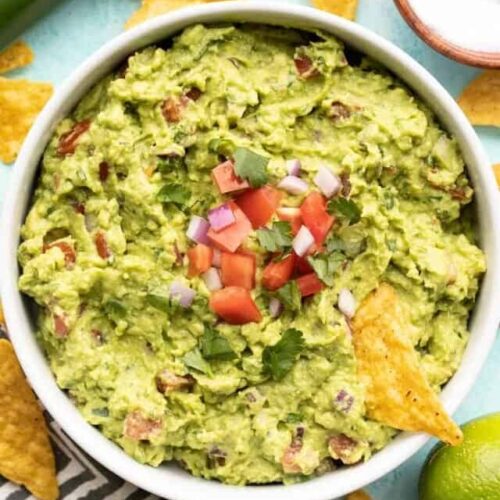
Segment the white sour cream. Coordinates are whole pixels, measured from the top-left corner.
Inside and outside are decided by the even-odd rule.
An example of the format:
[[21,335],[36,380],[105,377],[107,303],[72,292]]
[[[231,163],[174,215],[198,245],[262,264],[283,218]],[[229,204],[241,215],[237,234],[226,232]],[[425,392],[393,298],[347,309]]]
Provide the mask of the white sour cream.
[[465,49],[484,52],[500,52],[500,0],[410,0],[411,7],[420,19],[432,30],[446,40]]

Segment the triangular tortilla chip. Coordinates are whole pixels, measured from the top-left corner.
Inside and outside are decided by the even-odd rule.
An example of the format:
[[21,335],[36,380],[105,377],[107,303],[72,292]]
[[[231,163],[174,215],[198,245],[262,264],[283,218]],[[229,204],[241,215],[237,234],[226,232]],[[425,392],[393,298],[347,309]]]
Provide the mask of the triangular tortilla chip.
[[458,99],[458,103],[473,125],[494,126],[500,127],[500,70],[489,70],[483,72],[476,78],[469,83]]
[[371,500],[371,496],[363,490],[357,490],[347,495],[346,500]]
[[165,13],[174,10],[194,4],[209,3],[219,0],[142,0],[142,6],[135,12],[132,15],[125,24],[125,28],[129,29],[147,20]]
[[400,430],[430,433],[448,444],[458,445],[463,439],[461,430],[447,414],[438,397],[429,384],[420,366],[416,352],[409,338],[405,334],[404,315],[395,290],[387,284],[383,284],[360,305],[353,322],[353,342],[358,365],[358,372],[362,381],[366,386],[366,404],[368,417]]
[[494,173],[497,183],[497,184],[500,189],[500,163],[493,165],[493,169]]
[[33,495],[42,500],[54,500],[59,496],[54,455],[51,447],[47,428],[42,411],[33,393],[26,380],[9,341],[0,339],[0,365],[2,369],[0,380],[0,474],[9,480],[25,486]]
[[53,90],[52,85],[47,83],[33,82],[25,80],[13,80],[0,77],[0,160],[6,163],[12,163],[15,159],[22,143],[37,116],[52,94]]
[[31,49],[24,41],[16,41],[4,50],[0,52],[0,74],[28,65],[33,61],[34,57],[33,51]]
[[319,9],[326,11],[345,18],[350,20],[354,20],[355,18],[358,4],[358,0],[312,0],[313,5]]

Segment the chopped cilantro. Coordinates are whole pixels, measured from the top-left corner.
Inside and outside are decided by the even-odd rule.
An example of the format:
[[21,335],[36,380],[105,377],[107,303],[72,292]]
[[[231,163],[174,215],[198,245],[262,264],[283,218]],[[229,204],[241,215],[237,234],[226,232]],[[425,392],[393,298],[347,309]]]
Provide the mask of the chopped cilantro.
[[322,281],[328,286],[333,286],[334,282],[334,275],[337,270],[346,259],[345,255],[342,253],[337,251],[330,254],[321,254],[315,257],[309,257],[308,261],[321,281]]
[[183,168],[185,165],[185,161],[184,157],[176,155],[169,155],[165,156],[158,157],[158,169],[162,174],[166,174],[179,169]]
[[276,297],[280,300],[283,305],[285,309],[292,311],[297,311],[301,309],[301,294],[296,281],[292,280],[276,291]]
[[343,239],[336,235],[332,235],[326,242],[326,248],[329,253],[338,251],[341,252],[345,252],[346,248],[346,244]]
[[105,303],[104,307],[105,311],[109,317],[115,321],[121,319],[125,316],[127,312],[127,308],[119,301],[115,299],[110,299]]
[[203,358],[198,348],[195,348],[187,353],[183,356],[182,360],[187,367],[198,371],[205,374],[209,374],[211,372],[209,363]]
[[265,374],[269,374],[275,381],[281,380],[292,368],[297,358],[304,347],[303,333],[298,330],[292,328],[287,330],[282,334],[281,338],[275,345],[266,347],[263,352],[262,357],[262,361]]
[[260,187],[267,183],[268,179],[266,168],[270,159],[260,155],[246,148],[237,148],[234,153],[235,169],[236,174],[241,178],[247,180],[251,186],[251,187],[256,188]]
[[271,228],[265,228],[257,230],[257,235],[259,242],[267,251],[274,252],[282,250],[286,250],[290,248],[293,240],[292,237],[291,226],[289,222],[279,221],[272,224]]
[[200,345],[202,354],[205,359],[210,360],[214,359],[217,360],[231,360],[237,357],[236,353],[232,349],[227,339],[221,335],[211,327],[205,326],[204,334],[200,341]]
[[183,207],[189,200],[191,196],[190,190],[183,186],[179,184],[165,184],[159,191],[157,196],[160,201],[166,203],[172,203],[179,207]]
[[161,311],[166,312],[170,310],[172,304],[170,298],[168,297],[156,294],[147,294],[146,299],[147,303],[153,307]]
[[339,197],[331,200],[328,204],[328,211],[342,220],[346,220],[349,224],[350,223],[354,224],[360,221],[361,215],[361,210],[355,202],[349,199]]
[[288,423],[295,424],[301,423],[303,419],[303,415],[298,413],[289,413],[286,418],[286,422]]
[[392,192],[385,192],[384,195],[384,203],[385,207],[389,210],[395,207],[395,201],[394,196]]

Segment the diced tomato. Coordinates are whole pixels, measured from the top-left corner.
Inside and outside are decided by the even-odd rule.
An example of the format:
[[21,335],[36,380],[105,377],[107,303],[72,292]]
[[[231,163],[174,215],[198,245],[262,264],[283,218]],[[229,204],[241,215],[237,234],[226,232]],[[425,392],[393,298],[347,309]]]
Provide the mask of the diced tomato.
[[234,253],[250,233],[252,229],[251,223],[241,209],[233,202],[228,202],[232,210],[236,220],[233,224],[216,233],[213,229],[209,229],[207,236],[214,246],[223,251]]
[[192,101],[196,101],[195,102],[202,96],[202,91],[199,89],[195,87],[193,87],[188,91],[186,92],[185,96]]
[[57,154],[61,156],[71,155],[75,152],[78,142],[79,137],[88,130],[92,122],[88,119],[74,124],[72,128],[67,132],[61,135],[58,145],[57,150]]
[[329,439],[328,443],[328,447],[330,456],[336,460],[341,460],[345,464],[353,464],[359,460],[359,456],[356,452],[356,450],[358,443],[354,440],[344,434],[340,434],[334,436]]
[[308,79],[319,75],[319,71],[315,68],[311,59],[307,56],[297,56],[294,60],[295,65],[299,76],[305,79]]
[[293,235],[296,235],[300,229],[302,225],[302,217],[300,208],[288,207],[281,207],[276,210],[279,219],[290,223]]
[[102,259],[107,259],[111,256],[111,252],[107,244],[106,237],[103,231],[98,231],[95,236],[95,244],[97,251],[99,255]]
[[308,255],[301,257],[297,257],[295,266],[297,274],[300,276],[307,274],[313,273],[314,271],[312,267],[308,261]]
[[183,107],[182,103],[178,100],[172,97],[168,97],[162,104],[161,109],[163,116],[168,123],[178,123],[181,119]]
[[301,448],[292,445],[287,447],[282,457],[281,462],[283,470],[286,474],[298,474],[302,472],[302,469],[299,463],[297,463],[297,456],[300,452]]
[[314,237],[317,245],[321,246],[324,242],[336,219],[327,212],[326,203],[326,199],[318,192],[312,192],[306,197],[300,209],[304,225],[310,230]]
[[81,202],[75,201],[72,205],[76,213],[84,215],[85,213],[85,204]]
[[315,273],[312,273],[299,277],[296,281],[299,289],[303,298],[320,292],[324,287],[323,283],[321,281]]
[[241,191],[250,187],[247,181],[240,178],[236,175],[233,162],[228,160],[215,167],[212,171],[212,177],[218,188],[221,194],[224,194],[232,192]]
[[43,251],[46,252],[52,248],[56,247],[60,249],[64,255],[65,261],[67,267],[71,267],[76,261],[76,253],[72,245],[66,242],[56,242],[48,245],[44,245]]
[[171,392],[183,390],[192,388],[195,383],[195,379],[190,375],[180,376],[166,369],[164,369],[157,375],[155,380],[157,389],[160,393],[165,394]]
[[254,288],[255,284],[255,280],[256,260],[255,255],[241,254],[240,253],[234,254],[223,252],[221,256],[221,279],[224,286],[229,287],[241,287],[250,290]]
[[239,287],[228,287],[221,290],[213,292],[211,295],[209,305],[211,310],[229,324],[237,325],[241,325],[252,322],[261,322],[262,316],[253,299],[250,293],[247,289]]
[[261,188],[249,190],[234,200],[251,222],[254,229],[258,229],[268,223],[278,207],[282,197],[282,193],[270,186],[265,186]]
[[66,318],[64,316],[55,314],[53,315],[54,327],[55,333],[57,337],[62,338],[66,337],[67,336],[69,332],[69,328],[66,322]]
[[99,178],[101,182],[105,182],[107,179],[109,175],[109,171],[110,169],[109,165],[106,161],[102,161],[99,165]]
[[299,276],[307,274],[313,273],[314,271],[308,260],[309,256],[322,253],[325,251],[325,247],[319,247],[315,242],[308,251],[307,254],[302,257],[296,256],[296,261],[295,268],[296,272]]
[[199,244],[187,251],[187,253],[189,262],[188,277],[194,277],[199,275],[207,271],[211,266],[213,254],[213,249],[203,244]]
[[159,434],[162,427],[162,421],[158,419],[153,419],[145,417],[138,409],[127,415],[127,416],[124,422],[124,426],[123,433],[125,437],[137,441],[147,440]]
[[262,283],[265,288],[273,291],[278,289],[285,285],[290,279],[293,273],[296,257],[294,253],[277,262],[270,262],[264,270],[263,274]]

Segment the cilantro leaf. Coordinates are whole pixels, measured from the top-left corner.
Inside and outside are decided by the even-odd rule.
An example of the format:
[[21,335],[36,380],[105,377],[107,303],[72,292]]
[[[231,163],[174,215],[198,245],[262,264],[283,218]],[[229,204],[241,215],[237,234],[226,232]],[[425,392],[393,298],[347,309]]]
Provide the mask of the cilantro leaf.
[[166,296],[150,293],[146,295],[146,302],[153,307],[163,312],[168,312],[172,307],[172,302],[170,298]]
[[257,230],[257,235],[259,242],[267,251],[274,252],[281,250],[285,250],[291,247],[293,241],[290,222],[280,221],[272,224],[271,228],[264,228]]
[[202,354],[205,359],[210,360],[214,359],[221,360],[231,360],[237,357],[236,353],[233,350],[227,339],[221,335],[211,327],[205,326],[205,331],[203,336],[200,341],[200,345]]
[[298,413],[289,413],[286,418],[286,422],[288,423],[295,424],[301,423],[303,420],[303,415]]
[[282,334],[281,338],[275,345],[266,347],[263,352],[262,357],[263,368],[265,374],[269,374],[276,381],[283,379],[286,374],[291,370],[296,360],[305,346],[302,332],[292,328],[287,330]]
[[191,196],[191,191],[185,187],[179,184],[165,184],[160,190],[157,195],[158,199],[162,202],[167,203],[172,203],[181,208],[188,202]]
[[355,224],[360,221],[361,215],[361,210],[357,204],[353,201],[346,198],[341,197],[332,199],[328,204],[328,209],[329,213],[335,215],[341,219],[345,220],[349,223]]
[[260,155],[246,148],[237,148],[234,153],[235,169],[237,176],[248,181],[252,188],[257,188],[262,186],[267,183],[268,179],[266,168],[270,159]]
[[334,275],[337,270],[346,259],[345,255],[342,253],[337,251],[330,254],[321,254],[315,257],[309,257],[308,261],[321,281],[322,281],[328,286],[334,286]]
[[163,174],[166,174],[179,169],[185,167],[185,158],[181,156],[175,155],[167,155],[158,158],[158,163],[157,163],[159,171]]
[[292,280],[276,291],[275,296],[280,300],[283,305],[285,309],[292,311],[297,311],[301,309],[301,294],[296,281]]
[[115,299],[110,299],[104,304],[104,309],[106,313],[112,320],[117,321],[125,316],[127,312],[127,308],[119,301]]
[[326,248],[328,253],[337,251],[341,252],[345,252],[346,248],[346,244],[344,240],[338,236],[336,235],[332,235],[326,242]]
[[207,374],[211,373],[210,366],[206,360],[202,356],[198,348],[195,348],[187,353],[183,356],[182,360],[187,367],[198,371],[202,373]]

